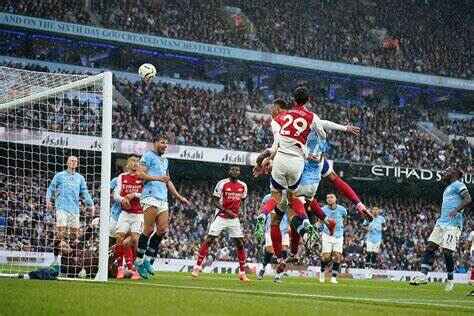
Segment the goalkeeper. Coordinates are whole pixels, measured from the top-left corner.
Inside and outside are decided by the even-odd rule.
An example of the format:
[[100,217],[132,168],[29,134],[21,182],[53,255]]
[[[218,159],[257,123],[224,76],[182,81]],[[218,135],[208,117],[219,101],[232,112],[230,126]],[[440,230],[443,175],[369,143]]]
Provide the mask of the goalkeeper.
[[[272,220],[280,223],[280,227],[282,243],[282,252],[283,258],[286,258],[288,254],[289,240],[289,225],[287,213],[288,209],[288,204],[285,194],[280,203],[277,207],[274,212],[269,214],[264,217],[260,217],[257,223],[255,233],[257,240],[261,241],[265,237],[264,253],[263,256],[262,266],[257,275],[257,279],[261,280],[264,275],[266,266],[271,262],[274,254],[270,231]],[[267,194],[262,201],[262,206],[271,196],[271,194]]]

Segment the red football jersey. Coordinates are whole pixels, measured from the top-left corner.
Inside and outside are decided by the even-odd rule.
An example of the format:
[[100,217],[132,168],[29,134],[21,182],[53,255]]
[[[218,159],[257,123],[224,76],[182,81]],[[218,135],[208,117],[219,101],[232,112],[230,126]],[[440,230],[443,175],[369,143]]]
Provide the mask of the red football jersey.
[[122,210],[131,213],[143,213],[143,211],[139,201],[144,185],[143,180],[136,175],[129,173],[123,173],[119,175],[117,182],[117,186],[114,192],[114,195],[117,200],[131,193],[135,194],[134,198],[130,200],[130,206],[127,210],[122,204]]
[[[247,197],[247,185],[243,182],[238,180],[233,182],[229,177],[218,182],[215,188],[214,192],[214,196],[219,198],[222,208],[230,210],[237,216],[238,216],[241,204],[241,201]],[[221,210],[217,209],[216,211],[217,215],[225,218],[229,218],[231,217]]]
[[298,106],[290,110],[280,113],[275,117],[275,121],[281,126],[279,133],[282,136],[290,138],[302,144],[306,144],[307,139],[310,132],[314,124],[315,114],[307,109],[305,106]]

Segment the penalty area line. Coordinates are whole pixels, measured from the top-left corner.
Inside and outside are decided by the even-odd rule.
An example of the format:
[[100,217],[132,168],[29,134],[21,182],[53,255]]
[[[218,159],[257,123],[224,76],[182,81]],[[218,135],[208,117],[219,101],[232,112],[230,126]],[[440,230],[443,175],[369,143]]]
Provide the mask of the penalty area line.
[[118,281],[108,281],[107,283],[115,284],[130,285],[144,286],[174,289],[197,290],[204,290],[223,293],[254,295],[265,295],[275,297],[286,297],[301,298],[316,299],[351,302],[370,303],[383,303],[390,304],[402,307],[417,306],[425,306],[449,308],[456,308],[465,310],[474,311],[474,307],[463,305],[451,304],[433,303],[429,301],[423,301],[423,300],[416,302],[411,300],[397,299],[382,299],[368,298],[349,296],[342,296],[318,294],[297,293],[276,291],[275,292],[254,290],[232,289],[227,288],[209,287],[198,286],[178,285],[153,283]]

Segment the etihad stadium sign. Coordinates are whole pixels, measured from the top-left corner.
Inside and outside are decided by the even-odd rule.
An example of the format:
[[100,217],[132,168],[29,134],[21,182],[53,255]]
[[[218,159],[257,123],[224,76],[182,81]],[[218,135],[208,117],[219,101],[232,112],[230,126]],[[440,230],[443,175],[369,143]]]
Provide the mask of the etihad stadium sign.
[[[409,179],[427,181],[440,181],[442,176],[441,175],[441,171],[435,171],[427,169],[412,168],[395,166],[373,165],[371,168],[371,174],[375,176],[382,177],[394,178],[403,179]],[[463,180],[464,183],[469,184],[474,184],[474,175],[470,174],[465,174]]]

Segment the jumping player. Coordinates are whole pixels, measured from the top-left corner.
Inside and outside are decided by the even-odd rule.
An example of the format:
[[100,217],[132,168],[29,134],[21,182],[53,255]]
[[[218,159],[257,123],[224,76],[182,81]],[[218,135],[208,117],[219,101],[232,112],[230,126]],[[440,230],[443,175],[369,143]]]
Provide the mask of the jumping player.
[[[137,252],[137,258],[135,261],[135,265],[141,277],[148,278],[154,273],[153,263],[158,253],[158,247],[168,231],[169,224],[168,201],[168,189],[179,202],[190,205],[189,201],[184,197],[179,194],[170,178],[168,170],[168,160],[163,156],[167,150],[168,144],[168,139],[164,136],[159,136],[154,139],[153,146],[153,150],[146,151],[140,160],[141,168],[138,169],[138,176],[145,182],[143,191],[140,201],[144,214],[144,224],[143,231],[139,237]],[[154,233],[156,226],[156,232]]]
[[246,199],[247,195],[247,185],[243,182],[239,180],[240,174],[240,166],[230,166],[228,173],[229,177],[218,182],[213,193],[214,197],[213,201],[216,208],[214,218],[209,227],[208,232],[200,246],[197,261],[192,271],[192,275],[195,279],[202,270],[203,260],[207,257],[209,248],[217,237],[219,237],[222,231],[227,231],[230,238],[234,239],[237,250],[237,255],[239,263],[239,279],[244,282],[249,282],[245,272],[245,266],[246,258],[244,246],[243,234],[239,217],[239,211],[242,205],[242,201]]
[[442,200],[441,213],[429,238],[422,260],[421,269],[422,275],[414,278],[410,283],[412,285],[419,285],[428,283],[427,274],[431,269],[434,259],[435,253],[441,246],[444,256],[448,275],[448,279],[445,290],[450,292],[454,287],[453,275],[454,269],[454,261],[453,254],[456,249],[463,225],[463,211],[472,201],[471,196],[465,184],[461,180],[464,174],[459,169],[453,168],[449,168],[443,173],[442,180],[448,184],[444,191]]

